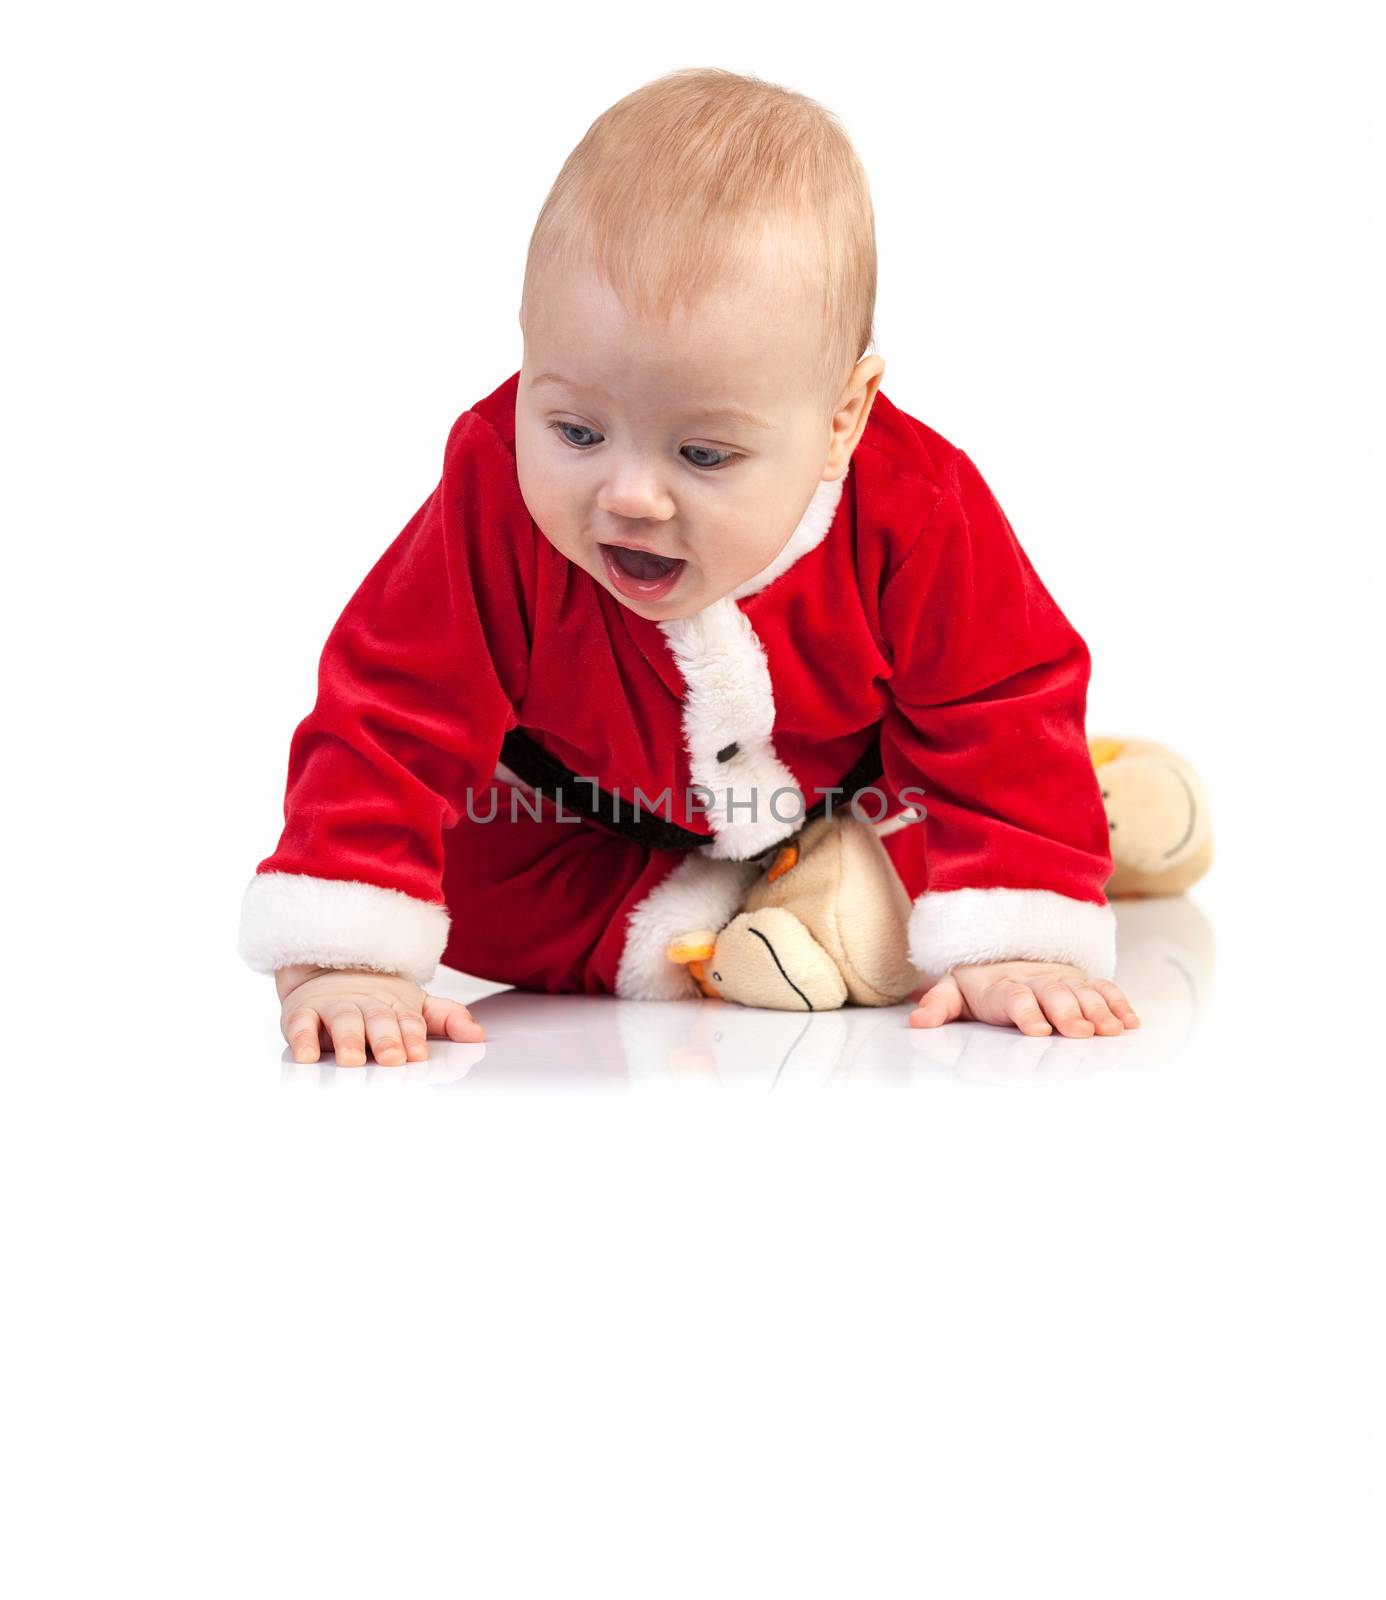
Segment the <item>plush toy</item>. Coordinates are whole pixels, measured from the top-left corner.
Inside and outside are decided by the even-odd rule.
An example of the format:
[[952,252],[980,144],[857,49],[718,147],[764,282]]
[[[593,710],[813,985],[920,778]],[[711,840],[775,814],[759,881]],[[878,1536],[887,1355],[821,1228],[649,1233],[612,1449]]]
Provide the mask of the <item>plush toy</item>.
[[1114,871],[1104,890],[1109,898],[1180,894],[1204,875],[1212,860],[1211,820],[1206,796],[1198,775],[1186,761],[1158,742],[1100,735],[1089,738],[1089,749],[1098,774],[1109,822]]
[[[906,939],[911,902],[880,840],[884,833],[920,820],[908,811],[874,826],[846,811],[812,822],[779,851],[745,898],[741,912],[722,928],[690,930],[667,948],[668,959],[686,965],[704,994],[757,1008],[822,1011],[847,1005],[886,1006],[900,1003],[919,987],[921,976],[909,961]],[[1088,738],[1109,822],[1114,871],[1105,888],[1108,899],[1179,894],[1203,876],[1212,860],[1211,822],[1202,783],[1187,762],[1157,742],[1101,735]]]
[[667,948],[669,959],[685,964],[705,994],[750,1006],[790,1010],[831,1010],[846,1004],[886,1007],[905,999],[920,981],[906,951],[910,900],[879,838],[882,831],[917,820],[908,813],[874,826],[845,811],[811,822],[780,850],[748,893],[741,912],[723,928],[690,931]]

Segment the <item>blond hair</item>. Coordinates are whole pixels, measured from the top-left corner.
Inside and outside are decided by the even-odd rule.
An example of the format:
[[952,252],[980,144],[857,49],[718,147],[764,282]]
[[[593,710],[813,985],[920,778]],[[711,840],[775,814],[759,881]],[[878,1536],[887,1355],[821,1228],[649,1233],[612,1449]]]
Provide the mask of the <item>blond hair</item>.
[[664,322],[676,304],[693,305],[720,281],[746,279],[767,245],[780,251],[777,265],[822,289],[823,348],[820,373],[828,405],[834,404],[855,363],[873,345],[877,265],[873,210],[865,170],[835,114],[807,96],[765,80],[717,68],[687,68],[648,82],[603,111],[568,157],[541,207],[529,244],[521,303],[522,325],[540,267],[591,264],[604,276],[627,312],[643,320]]

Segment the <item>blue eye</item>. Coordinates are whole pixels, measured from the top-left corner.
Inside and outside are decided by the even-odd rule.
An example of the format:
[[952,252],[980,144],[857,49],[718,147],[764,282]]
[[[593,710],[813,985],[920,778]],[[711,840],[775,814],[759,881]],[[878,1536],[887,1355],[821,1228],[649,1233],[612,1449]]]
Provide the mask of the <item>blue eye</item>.
[[710,470],[718,469],[733,458],[732,453],[716,450],[711,447],[689,446],[688,450],[700,453],[704,457],[717,457],[721,459],[713,461],[697,461],[690,458],[690,464]]
[[[718,457],[715,461],[696,460],[686,457],[691,465],[704,472],[720,470],[737,458],[733,452],[715,450],[711,447],[687,446],[687,450],[699,453],[702,457]],[[588,435],[590,439],[600,442],[602,436],[584,425],[571,424],[558,420],[548,425],[559,432],[559,436],[573,449],[584,450],[591,448],[591,443],[576,442],[568,437],[568,431]]]
[[560,436],[564,438],[565,442],[576,448],[587,448],[581,444],[574,445],[573,441],[567,437],[566,430],[582,433],[592,434],[593,430],[585,428],[580,425],[570,424],[561,421],[557,421],[550,425],[560,431]]

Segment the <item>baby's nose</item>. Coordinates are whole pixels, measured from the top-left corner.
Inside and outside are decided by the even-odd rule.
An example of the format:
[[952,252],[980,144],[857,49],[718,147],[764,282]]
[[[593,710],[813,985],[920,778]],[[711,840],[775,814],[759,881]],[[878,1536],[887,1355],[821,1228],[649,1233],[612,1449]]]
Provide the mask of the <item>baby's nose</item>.
[[654,542],[660,529],[672,513],[672,502],[653,473],[632,469],[608,479],[598,496],[598,506],[605,512],[629,525],[627,529],[630,536],[644,542]]

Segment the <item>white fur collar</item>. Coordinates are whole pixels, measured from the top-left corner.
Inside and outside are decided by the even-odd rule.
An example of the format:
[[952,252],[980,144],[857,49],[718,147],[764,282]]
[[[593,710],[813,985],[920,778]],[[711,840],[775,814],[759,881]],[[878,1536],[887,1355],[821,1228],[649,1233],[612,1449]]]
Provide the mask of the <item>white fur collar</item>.
[[715,798],[706,815],[715,837],[705,849],[713,859],[747,861],[786,836],[802,813],[797,781],[777,755],[772,738],[775,716],[773,689],[765,651],[751,623],[736,602],[763,589],[822,541],[833,521],[844,487],[844,477],[819,483],[793,535],[773,561],[731,593],[690,616],[659,623],[686,684],[682,720],[693,782],[710,790]]
[[660,623],[685,682],[682,724],[693,783],[713,793],[705,816],[716,837],[708,852],[716,859],[746,860],[760,853],[788,833],[796,815],[795,779],[777,756],[772,742],[775,708],[767,657],[752,625],[730,595],[692,615]]

